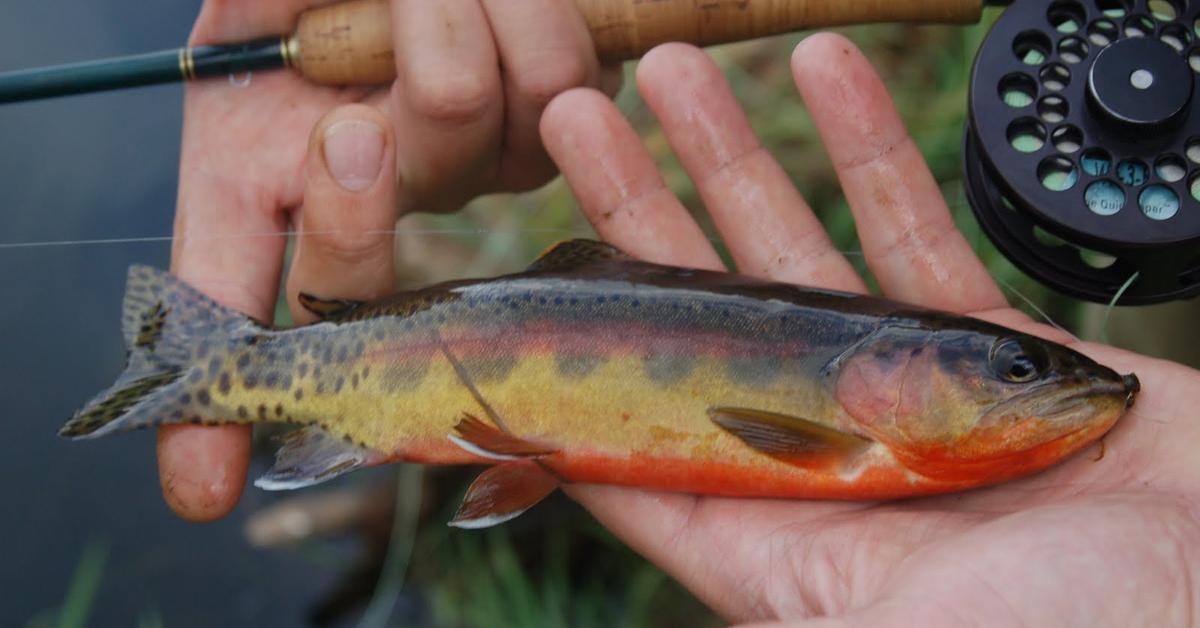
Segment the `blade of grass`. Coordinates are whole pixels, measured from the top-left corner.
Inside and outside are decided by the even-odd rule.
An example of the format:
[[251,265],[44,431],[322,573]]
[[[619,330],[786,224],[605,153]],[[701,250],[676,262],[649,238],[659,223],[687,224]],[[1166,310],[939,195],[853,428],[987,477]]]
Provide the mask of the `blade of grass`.
[[74,572],[62,607],[58,616],[57,628],[81,628],[86,625],[87,617],[92,606],[101,581],[108,552],[108,546],[101,542],[93,542],[86,547]]
[[386,558],[371,601],[358,624],[359,628],[384,628],[388,623],[400,592],[403,587],[417,531],[419,510],[421,502],[423,469],[421,465],[405,464],[398,472],[396,508]]

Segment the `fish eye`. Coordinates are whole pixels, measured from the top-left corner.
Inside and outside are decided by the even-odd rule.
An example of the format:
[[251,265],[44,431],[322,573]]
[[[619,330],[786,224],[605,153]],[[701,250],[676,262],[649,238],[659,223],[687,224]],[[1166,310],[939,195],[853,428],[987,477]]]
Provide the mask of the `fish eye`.
[[990,358],[990,364],[993,371],[998,377],[1013,383],[1025,383],[1035,380],[1040,376],[1044,366],[1044,361],[1035,352],[1026,350],[1020,341],[1013,339],[1006,339],[998,342],[993,348]]

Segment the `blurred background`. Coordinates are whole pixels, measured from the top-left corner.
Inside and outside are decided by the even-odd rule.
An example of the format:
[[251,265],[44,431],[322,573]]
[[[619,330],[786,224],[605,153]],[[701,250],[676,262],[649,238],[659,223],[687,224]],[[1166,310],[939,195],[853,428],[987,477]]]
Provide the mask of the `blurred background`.
[[[442,626],[703,626],[721,622],[675,583],[608,535],[577,506],[558,495],[512,523],[482,533],[445,527],[474,470],[434,471],[403,465],[357,473],[319,489],[273,495],[250,487],[233,517],[202,527],[175,520],[160,498],[150,432],[79,444],[59,440],[54,432],[79,404],[110,383],[123,364],[118,320],[126,266],[136,262],[167,266],[169,241],[17,246],[12,244],[169,236],[174,208],[182,89],[166,86],[0,107],[0,279],[6,307],[0,310],[0,494],[9,514],[0,520],[0,626],[211,626],[215,625]],[[965,203],[960,180],[960,147],[970,65],[990,19],[974,27],[877,26],[846,29],[883,75],[953,209],[958,223],[1019,308],[1035,304],[1058,323],[1088,338],[1100,338],[1106,312],[1049,293],[1010,266],[985,240]],[[555,240],[592,234],[560,180],[532,194],[481,199],[454,216],[410,216],[400,222],[397,245],[404,285],[514,271]],[[7,0],[0,21],[0,71],[178,46],[184,41],[200,2]],[[839,245],[861,267],[852,221],[820,142],[791,82],[788,59],[798,35],[713,49],[763,140],[816,209]],[[1200,331],[1194,306],[1115,312],[1106,330],[1114,342],[1193,362]],[[665,172],[668,183],[707,226],[703,207],[629,79],[619,100]],[[262,433],[251,476],[264,471],[270,460],[270,435]]]

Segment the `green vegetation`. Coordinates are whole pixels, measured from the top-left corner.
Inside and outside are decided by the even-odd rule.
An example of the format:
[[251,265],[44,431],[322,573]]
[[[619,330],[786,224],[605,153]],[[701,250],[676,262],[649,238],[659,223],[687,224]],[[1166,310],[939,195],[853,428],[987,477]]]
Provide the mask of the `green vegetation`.
[[93,542],[85,548],[70,581],[62,604],[59,608],[43,612],[28,622],[27,628],[82,628],[87,625],[87,617],[95,601],[96,594],[99,588],[108,554],[108,546],[100,542]]

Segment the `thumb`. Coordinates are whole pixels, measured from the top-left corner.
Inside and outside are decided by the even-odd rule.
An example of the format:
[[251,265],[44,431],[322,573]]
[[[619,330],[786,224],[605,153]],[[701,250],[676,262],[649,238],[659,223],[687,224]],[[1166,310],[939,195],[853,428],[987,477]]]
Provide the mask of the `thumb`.
[[303,205],[292,218],[299,235],[287,283],[287,298],[296,323],[309,322],[314,317],[298,305],[298,293],[305,292],[324,298],[366,300],[386,295],[394,289],[394,229],[397,216],[396,202],[397,176],[394,134],[386,117],[376,109],[363,105],[346,105],[334,110],[319,121],[312,132],[309,144]]

